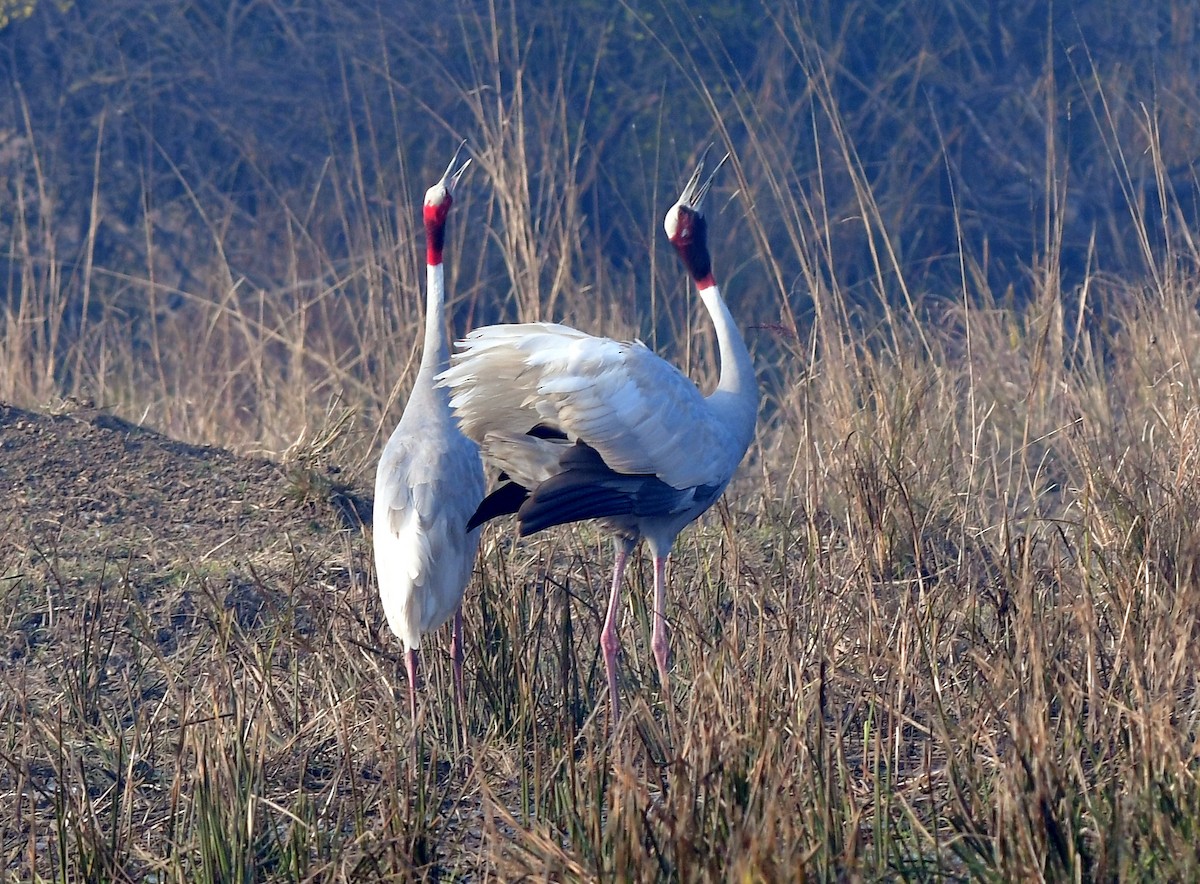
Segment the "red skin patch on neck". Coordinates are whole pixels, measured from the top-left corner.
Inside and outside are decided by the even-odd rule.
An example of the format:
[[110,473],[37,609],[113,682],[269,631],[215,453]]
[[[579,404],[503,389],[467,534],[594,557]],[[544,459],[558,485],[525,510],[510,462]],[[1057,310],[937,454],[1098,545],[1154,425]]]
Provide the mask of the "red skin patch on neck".
[[698,291],[701,291],[707,288],[713,287],[716,284],[713,276],[711,273],[701,278],[694,280]]
[[427,237],[427,264],[433,266],[441,264],[443,259],[445,224],[451,205],[451,201],[448,196],[440,205],[425,204],[423,214]]

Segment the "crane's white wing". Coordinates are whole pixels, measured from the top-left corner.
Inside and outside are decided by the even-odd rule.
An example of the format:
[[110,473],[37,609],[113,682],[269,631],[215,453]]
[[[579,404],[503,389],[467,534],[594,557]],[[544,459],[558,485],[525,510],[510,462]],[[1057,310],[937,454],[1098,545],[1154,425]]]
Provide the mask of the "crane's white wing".
[[374,508],[374,547],[380,594],[390,627],[409,648],[419,648],[421,634],[437,628],[457,609],[470,578],[478,541],[478,531],[466,532],[466,524],[484,494],[484,478],[476,446],[454,430],[449,414],[439,421],[437,413],[417,413],[414,421],[407,412],[385,448],[377,473]]
[[464,433],[482,445],[485,456],[495,460],[490,439],[509,446],[537,425],[563,430],[570,441],[581,440],[596,450],[611,469],[624,473],[653,475],[675,488],[725,484],[744,452],[691,380],[639,342],[623,342],[589,335],[559,324],[534,323],[492,326],[476,330],[461,342],[450,367],[438,380],[452,389],[452,405]]

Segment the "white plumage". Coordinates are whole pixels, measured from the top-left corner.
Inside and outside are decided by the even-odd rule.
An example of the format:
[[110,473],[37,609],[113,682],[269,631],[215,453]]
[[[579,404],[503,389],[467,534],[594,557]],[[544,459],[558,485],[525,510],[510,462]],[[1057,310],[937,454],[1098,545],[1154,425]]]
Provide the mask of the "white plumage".
[[403,415],[383,451],[377,470],[373,517],[375,562],[381,599],[389,626],[405,645],[412,714],[416,714],[417,664],[422,635],[455,617],[451,647],[457,698],[462,701],[462,635],[461,602],[472,571],[478,544],[478,529],[467,530],[467,522],[485,494],[485,482],[478,446],[460,432],[450,409],[448,392],[434,384],[434,377],[449,365],[449,349],[444,329],[444,271],[442,260],[445,226],[455,187],[471,160],[454,172],[461,146],[440,181],[426,192],[423,211],[427,237],[427,299],[424,342],[421,364]]
[[530,438],[524,432],[538,423],[559,427],[571,441],[583,439],[618,473],[653,474],[675,488],[718,483],[729,478],[749,443],[754,423],[727,420],[723,409],[701,395],[692,380],[639,342],[623,342],[592,336],[560,324],[533,323],[486,327],[473,332],[462,341],[444,380],[456,390],[452,402],[465,434],[480,441],[490,460],[489,433],[505,439],[505,434],[522,427],[513,441],[544,448],[550,441]]
[[704,159],[665,219],[667,235],[687,267],[715,326],[722,369],[716,390],[705,398],[685,375],[641,344],[592,336],[560,324],[536,323],[485,327],[468,334],[439,380],[454,391],[451,402],[464,433],[480,444],[486,461],[503,471],[504,482],[481,504],[470,525],[507,513],[517,513],[522,536],[570,521],[598,518],[615,533],[616,563],[606,622],[601,637],[614,715],[619,715],[616,670],[619,594],[626,558],[640,539],[645,537],[655,559],[655,611],[652,644],[663,687],[666,691],[668,648],[665,618],[665,560],[679,531],[719,499],[753,438],[758,399],[751,358],[713,279],[700,206],[713,178],[699,184]]

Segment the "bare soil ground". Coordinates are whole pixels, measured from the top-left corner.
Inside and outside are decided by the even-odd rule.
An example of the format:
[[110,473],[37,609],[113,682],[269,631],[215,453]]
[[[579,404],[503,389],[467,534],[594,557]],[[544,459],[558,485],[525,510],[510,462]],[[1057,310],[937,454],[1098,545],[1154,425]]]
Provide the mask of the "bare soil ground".
[[[483,845],[486,832],[502,847],[513,835],[504,807],[515,806],[523,755],[499,741],[486,686],[511,682],[510,657],[473,655],[468,665],[481,697],[473,697],[468,748],[451,697],[447,651],[436,635],[421,649],[426,703],[416,733],[409,719],[400,648],[385,626],[370,573],[369,498],[342,484],[337,469],[308,462],[281,464],[181,442],[78,402],[41,414],[0,403],[0,731],[0,880],[92,875],[108,880],[381,880],[442,877],[477,879],[496,875],[496,853]],[[468,639],[511,645],[489,628],[473,602]]]
[[[222,449],[186,444],[89,407],[73,407],[58,414],[40,414],[0,404],[0,490],[6,501],[3,533],[6,550],[44,558],[50,551],[92,562],[113,557],[145,560],[165,556],[228,564],[270,564],[297,544],[325,544],[369,515],[369,502],[326,477],[304,475],[305,467],[290,468],[265,460],[238,457]],[[323,481],[328,494],[323,501],[307,494]]]
[[[369,500],[338,484],[334,477],[303,465],[287,466],[261,459],[239,457],[223,449],[185,444],[90,407],[71,405],[55,414],[40,414],[0,404],[0,494],[6,502],[0,522],[0,558],[6,583],[80,585],[109,574],[141,592],[180,582],[180,572],[193,573],[211,587],[224,587],[223,601],[245,626],[262,614],[270,588],[292,583],[300,559],[329,562],[324,578],[343,590],[362,575],[351,575],[345,566],[347,544],[369,517]],[[44,617],[34,613],[8,635],[10,660],[38,638]],[[172,601],[185,604],[186,592]]]
[[[121,880],[158,870],[188,878],[201,861],[212,874],[213,857],[171,856],[180,831],[224,827],[202,815],[237,805],[239,793],[286,802],[306,789],[339,793],[354,779],[380,780],[313,724],[316,710],[336,701],[340,688],[314,684],[316,674],[336,672],[353,682],[364,666],[384,699],[395,672],[393,647],[368,594],[369,550],[361,525],[369,516],[370,500],[339,484],[336,473],[302,464],[285,465],[179,442],[89,407],[69,407],[57,413],[36,413],[0,405],[0,754],[0,869],[65,873],[56,853],[76,868],[87,867],[89,856],[116,855],[122,868],[99,861]],[[232,760],[228,769],[204,770],[214,750]],[[207,786],[224,793],[205,808],[201,799]],[[103,843],[137,834],[112,855]],[[74,820],[72,832],[56,827],[62,819]],[[354,655],[351,666],[328,661]]]

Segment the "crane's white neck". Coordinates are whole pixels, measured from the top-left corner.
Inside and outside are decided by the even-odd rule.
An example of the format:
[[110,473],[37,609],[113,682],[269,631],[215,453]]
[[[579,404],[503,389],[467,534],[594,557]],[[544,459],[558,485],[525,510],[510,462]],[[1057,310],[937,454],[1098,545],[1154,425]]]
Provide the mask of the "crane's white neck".
[[758,409],[758,389],[751,357],[716,284],[708,277],[700,282],[709,283],[699,289],[699,294],[713,321],[719,346],[720,374],[716,390],[708,398],[710,404],[725,411],[733,426],[744,432],[746,446],[751,440]]
[[444,317],[445,293],[444,265],[439,261],[427,264],[427,293],[424,342],[421,364],[422,369],[429,368],[436,371],[445,370],[449,365],[449,346],[446,334]]

